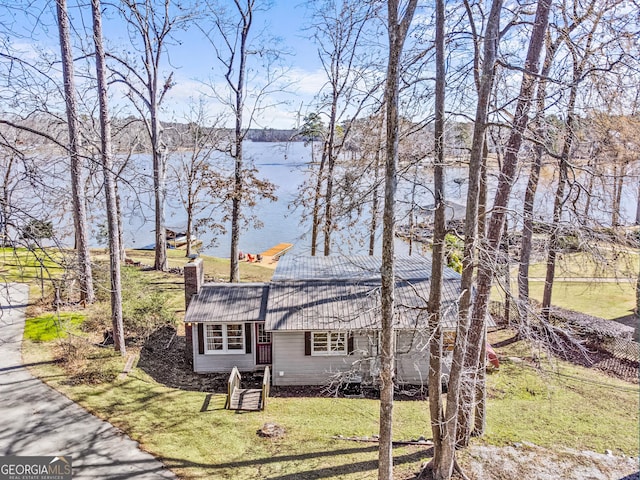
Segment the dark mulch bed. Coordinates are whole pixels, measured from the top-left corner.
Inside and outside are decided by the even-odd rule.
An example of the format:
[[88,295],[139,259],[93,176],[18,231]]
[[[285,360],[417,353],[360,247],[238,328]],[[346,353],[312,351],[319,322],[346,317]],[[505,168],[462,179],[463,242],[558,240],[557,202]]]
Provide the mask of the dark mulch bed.
[[[185,355],[185,337],[176,335],[175,327],[165,326],[150,335],[141,350],[138,366],[158,382],[167,386],[184,390],[214,393],[226,393],[229,374],[202,374],[194,373],[190,362]],[[563,349],[562,357],[576,364],[600,370],[609,375],[638,384],[638,362],[617,358],[593,344],[587,344],[587,356],[566,344]],[[344,394],[323,386],[288,386],[288,387],[271,387],[271,397],[321,397],[344,396]],[[427,398],[426,386],[405,385],[396,390],[395,400],[423,400]],[[263,380],[262,373],[242,373],[242,388],[260,388]],[[362,386],[362,398],[379,399],[379,390],[373,387]]]
[[[165,326],[152,333],[145,342],[142,348],[137,366],[158,382],[167,386],[184,390],[214,393],[226,393],[229,374],[202,374],[194,373],[191,362],[185,355],[185,336],[177,336],[175,327]],[[324,386],[272,386],[270,392],[272,397],[321,397],[344,396],[343,392],[337,392]],[[396,391],[395,398],[399,400],[422,400],[427,398],[426,387],[404,385]],[[244,372],[241,380],[243,388],[261,388],[263,380],[262,372],[250,373]],[[379,391],[373,387],[362,387],[362,397],[374,399],[379,398]]]

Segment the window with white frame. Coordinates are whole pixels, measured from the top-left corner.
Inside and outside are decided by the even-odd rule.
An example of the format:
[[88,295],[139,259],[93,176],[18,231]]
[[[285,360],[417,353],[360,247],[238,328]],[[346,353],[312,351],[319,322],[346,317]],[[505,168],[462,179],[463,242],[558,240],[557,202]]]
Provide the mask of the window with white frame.
[[311,344],[312,348],[311,355],[347,355],[348,351],[347,332],[312,332]]
[[244,332],[244,328],[243,324],[205,324],[205,353],[220,353],[243,354],[245,349]]

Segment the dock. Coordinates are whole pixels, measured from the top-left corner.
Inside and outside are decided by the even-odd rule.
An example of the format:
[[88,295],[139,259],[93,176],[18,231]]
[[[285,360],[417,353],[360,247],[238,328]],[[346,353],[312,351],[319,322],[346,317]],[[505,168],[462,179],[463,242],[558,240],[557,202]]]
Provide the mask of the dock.
[[293,244],[289,243],[281,243],[265,251],[260,254],[263,258],[269,258],[276,261],[283,255],[292,248],[293,248]]

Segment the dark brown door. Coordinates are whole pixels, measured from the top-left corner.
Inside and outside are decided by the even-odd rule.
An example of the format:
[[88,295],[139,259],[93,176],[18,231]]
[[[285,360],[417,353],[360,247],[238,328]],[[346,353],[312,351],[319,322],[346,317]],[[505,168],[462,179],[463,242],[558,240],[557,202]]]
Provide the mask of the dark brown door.
[[265,331],[265,326],[264,321],[260,323],[256,323],[256,363],[259,365],[270,365],[272,362],[272,347],[271,332]]

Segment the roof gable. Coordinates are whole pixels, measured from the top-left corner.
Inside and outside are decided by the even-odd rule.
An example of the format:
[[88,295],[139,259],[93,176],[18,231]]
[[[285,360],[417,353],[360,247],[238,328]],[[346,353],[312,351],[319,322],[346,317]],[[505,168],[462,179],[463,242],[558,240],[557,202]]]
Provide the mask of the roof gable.
[[196,323],[216,321],[217,322],[237,322],[260,321],[265,320],[269,293],[269,285],[262,283],[257,284],[251,283],[208,283],[203,285],[198,293],[192,298],[185,316],[185,322]]

